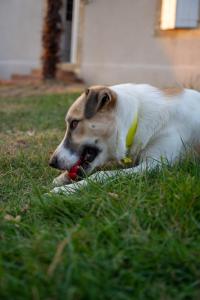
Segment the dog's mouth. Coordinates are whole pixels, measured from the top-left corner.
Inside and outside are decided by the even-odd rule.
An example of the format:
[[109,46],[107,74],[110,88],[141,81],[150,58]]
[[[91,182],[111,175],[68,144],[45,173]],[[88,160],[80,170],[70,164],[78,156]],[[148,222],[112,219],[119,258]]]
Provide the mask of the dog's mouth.
[[69,177],[73,180],[80,179],[84,177],[87,173],[89,170],[91,166],[91,164],[96,158],[100,152],[100,149],[96,147],[92,146],[84,146],[84,147],[81,152],[80,159],[70,170],[68,174]]
[[90,164],[91,163],[95,160],[100,151],[99,148],[92,146],[85,146],[82,151],[81,156],[81,167],[86,170],[86,168],[87,170]]

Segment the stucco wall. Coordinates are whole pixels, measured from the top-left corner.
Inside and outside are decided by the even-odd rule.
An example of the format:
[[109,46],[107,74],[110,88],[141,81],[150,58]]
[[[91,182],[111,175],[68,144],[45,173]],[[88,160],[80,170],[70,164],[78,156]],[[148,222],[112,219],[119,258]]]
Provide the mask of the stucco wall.
[[90,0],[85,6],[84,33],[82,42],[83,44],[81,70],[81,76],[90,84],[102,83],[109,84],[124,82],[146,82],[160,86],[170,86],[178,83],[183,84],[187,84],[200,85],[200,30],[177,30],[179,31],[164,34],[157,32],[159,9],[159,0]]
[[24,74],[29,73],[32,68],[36,68],[40,65],[41,47],[41,37],[42,21],[44,4],[44,0],[1,0],[0,3],[0,78],[9,78],[11,74],[15,73]]

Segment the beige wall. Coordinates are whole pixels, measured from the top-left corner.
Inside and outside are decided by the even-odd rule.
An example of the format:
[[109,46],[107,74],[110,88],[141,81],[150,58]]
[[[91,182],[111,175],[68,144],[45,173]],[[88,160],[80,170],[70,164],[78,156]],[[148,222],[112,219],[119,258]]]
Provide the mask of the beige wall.
[[11,74],[16,73],[22,74],[29,73],[32,68],[36,68],[40,65],[41,47],[41,35],[42,21],[44,2],[43,0],[0,0],[0,78],[9,78]]
[[170,86],[179,83],[200,86],[200,30],[180,30],[175,32],[160,34],[156,28],[158,27],[160,0],[89,0],[85,6],[84,33],[82,43],[81,76],[90,84],[98,84],[100,83],[111,84],[123,82],[145,82],[161,86]]

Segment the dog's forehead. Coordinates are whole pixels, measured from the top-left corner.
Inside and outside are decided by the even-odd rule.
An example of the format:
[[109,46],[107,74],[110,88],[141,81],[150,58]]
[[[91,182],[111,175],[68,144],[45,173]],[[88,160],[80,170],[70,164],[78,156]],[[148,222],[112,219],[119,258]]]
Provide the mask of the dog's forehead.
[[[71,118],[78,119],[83,119],[84,117],[85,108],[87,100],[86,95],[86,93],[85,92],[80,95],[80,96],[71,106],[68,111],[66,116],[66,120],[69,119],[73,119]],[[99,93],[105,89],[107,87],[103,86],[93,86],[88,89],[95,91],[93,92],[98,93]]]
[[68,111],[67,114],[66,118],[68,119],[69,118],[73,118],[82,119],[84,115],[84,110],[86,102],[86,99],[85,94],[82,94],[71,106]]

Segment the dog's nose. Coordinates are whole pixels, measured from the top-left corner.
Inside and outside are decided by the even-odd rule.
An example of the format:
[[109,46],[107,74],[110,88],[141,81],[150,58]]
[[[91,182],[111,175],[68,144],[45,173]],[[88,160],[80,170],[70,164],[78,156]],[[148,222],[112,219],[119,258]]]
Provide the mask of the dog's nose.
[[53,156],[50,160],[49,162],[49,166],[53,167],[54,168],[58,168],[58,161],[57,156]]

